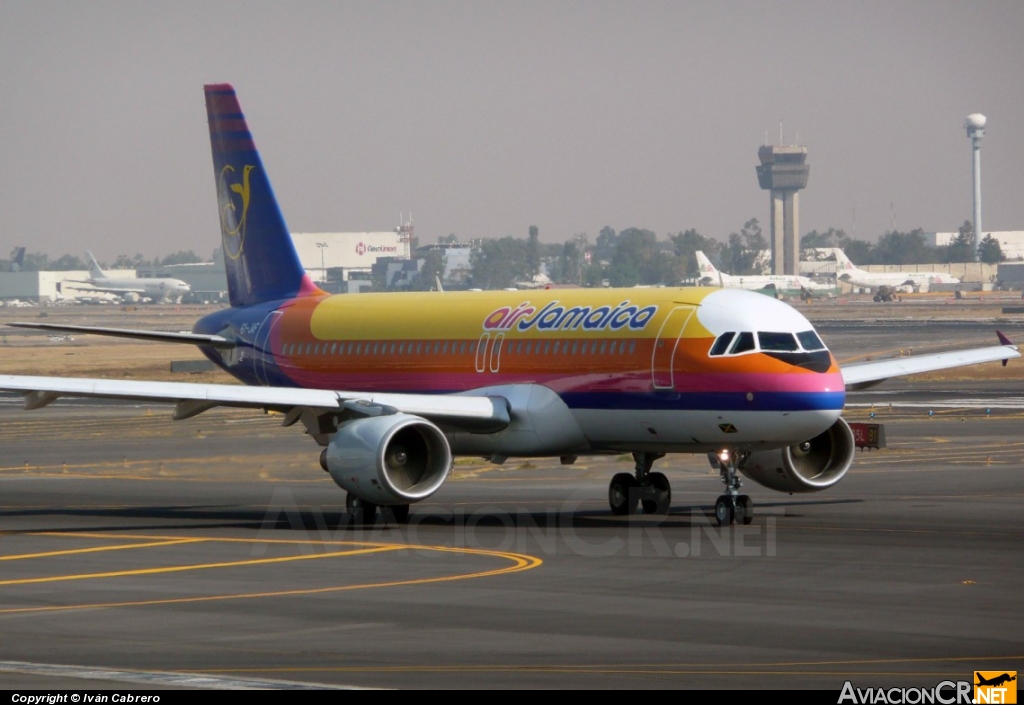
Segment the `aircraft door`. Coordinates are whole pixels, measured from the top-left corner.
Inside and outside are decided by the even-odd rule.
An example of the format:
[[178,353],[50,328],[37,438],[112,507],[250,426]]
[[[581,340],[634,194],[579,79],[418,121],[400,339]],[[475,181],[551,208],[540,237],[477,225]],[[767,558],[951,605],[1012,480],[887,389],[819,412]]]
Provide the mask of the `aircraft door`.
[[490,333],[485,332],[480,337],[477,346],[475,361],[475,368],[478,373],[486,372],[488,359],[488,345],[490,338]]
[[683,333],[695,310],[694,306],[679,306],[670,311],[663,324],[656,339],[652,356],[652,381],[654,389],[674,389],[674,373],[676,353]]
[[491,345],[490,358],[490,372],[497,373],[500,368],[500,357],[505,333],[497,333]]
[[267,372],[268,362],[272,362],[273,356],[271,348],[271,335],[275,327],[279,322],[282,312],[276,310],[268,315],[261,324],[253,341],[253,357],[254,371],[257,381],[264,386],[269,386],[270,382]]

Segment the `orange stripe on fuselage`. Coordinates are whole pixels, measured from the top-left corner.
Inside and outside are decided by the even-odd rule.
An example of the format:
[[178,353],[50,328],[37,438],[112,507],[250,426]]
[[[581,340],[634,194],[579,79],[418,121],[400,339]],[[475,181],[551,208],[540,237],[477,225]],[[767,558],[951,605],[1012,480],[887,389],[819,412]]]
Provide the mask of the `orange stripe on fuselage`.
[[[480,364],[488,374],[497,360],[502,377],[527,381],[552,375],[589,375],[650,374],[656,339],[667,317],[677,307],[697,306],[712,289],[690,289],[582,290],[370,294],[300,298],[287,306],[271,345],[281,369],[298,377],[363,374],[375,378],[388,373],[438,374],[475,372]],[[676,374],[809,373],[762,354],[709,358],[707,353],[715,337],[694,316],[683,332],[673,363]],[[631,309],[658,309],[641,326],[619,325]],[[605,306],[610,316],[620,307],[618,320],[602,326],[596,312]],[[579,323],[580,313],[573,309],[592,310],[592,328]],[[478,348],[485,333],[488,339],[485,359],[480,361]],[[500,358],[493,358],[494,339],[501,337]],[[548,328],[542,328],[539,317],[546,309]],[[564,309],[560,327],[557,309]],[[662,344],[675,345],[673,337]]]

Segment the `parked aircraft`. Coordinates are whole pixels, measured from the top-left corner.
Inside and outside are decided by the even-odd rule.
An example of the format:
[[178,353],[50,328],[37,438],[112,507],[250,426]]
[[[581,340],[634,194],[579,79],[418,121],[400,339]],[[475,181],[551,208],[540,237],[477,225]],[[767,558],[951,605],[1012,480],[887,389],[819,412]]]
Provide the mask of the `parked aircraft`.
[[840,248],[833,248],[837,264],[837,279],[857,286],[871,288],[886,286],[896,287],[905,286],[921,287],[931,284],[953,284],[960,283],[960,279],[944,272],[870,272],[857,268]]
[[26,409],[40,408],[65,395],[175,403],[174,419],[189,418],[219,405],[282,411],[285,426],[300,424],[321,447],[320,464],[347,493],[346,504],[356,521],[372,521],[379,506],[388,506],[399,520],[408,516],[410,505],[434,494],[448,478],[455,455],[485,456],[498,463],[509,457],[554,456],[569,464],[579,455],[631,452],[635,472],[615,474],[609,485],[609,504],[614,514],[669,512],[672,497],[668,478],[651,468],[666,452],[712,453],[726,488],[714,507],[720,524],[752,521],[752,501],[741,492],[741,474],[767,487],[789,493],[825,490],[843,479],[855,456],[854,438],[842,415],[846,388],[869,386],[893,376],[1019,357],[1016,347],[1002,336],[1000,345],[955,352],[858,363],[841,368],[804,316],[783,302],[748,291],[710,288],[600,289],[329,295],[317,288],[302,268],[232,86],[222,83],[205,87],[224,254],[231,307],[200,318],[190,334],[18,322],[21,327],[197,345],[207,357],[248,386],[0,375],[0,390],[21,393]]
[[91,285],[86,291],[93,291],[111,293],[124,297],[133,295],[139,297],[147,297],[157,302],[170,301],[178,301],[190,291],[190,286],[185,282],[179,279],[163,277],[159,278],[109,278],[101,269],[91,252],[86,251],[90,274],[90,278],[86,280],[77,282]]
[[730,275],[720,272],[703,252],[698,250],[696,254],[700,275],[699,284],[706,286],[716,286],[724,288],[734,288],[752,290],[771,289],[796,293],[803,291],[811,291],[828,288],[807,277],[795,275]]

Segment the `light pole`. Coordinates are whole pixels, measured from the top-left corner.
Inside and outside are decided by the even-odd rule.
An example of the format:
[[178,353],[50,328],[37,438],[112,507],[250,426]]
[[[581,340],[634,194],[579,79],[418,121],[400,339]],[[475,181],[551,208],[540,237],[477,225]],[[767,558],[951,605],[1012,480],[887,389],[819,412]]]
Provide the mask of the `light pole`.
[[328,246],[328,242],[317,242],[316,244],[319,249],[321,253],[322,275],[321,282],[325,284],[327,280],[325,262],[325,250]]
[[982,235],[981,212],[981,188],[980,159],[981,141],[984,135],[984,130],[987,120],[985,116],[979,113],[974,113],[966,117],[965,126],[968,137],[972,139],[973,155],[973,199],[974,260],[979,261],[979,246]]

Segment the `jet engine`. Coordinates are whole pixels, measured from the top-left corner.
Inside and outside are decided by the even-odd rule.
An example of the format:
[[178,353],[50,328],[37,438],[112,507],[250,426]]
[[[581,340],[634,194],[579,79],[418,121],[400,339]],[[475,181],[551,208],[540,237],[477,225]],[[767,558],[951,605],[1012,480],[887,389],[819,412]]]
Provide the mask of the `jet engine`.
[[381,505],[408,504],[422,500],[437,491],[449,475],[453,461],[448,441],[438,427],[421,417],[400,413],[354,420],[339,426],[321,457],[321,463],[338,485],[365,501]]
[[843,419],[839,418],[829,429],[808,441],[776,450],[752,452],[738,468],[743,474],[757,483],[774,490],[791,493],[799,493],[820,491],[835,485],[844,477],[851,465],[855,454],[855,441],[852,431]]

